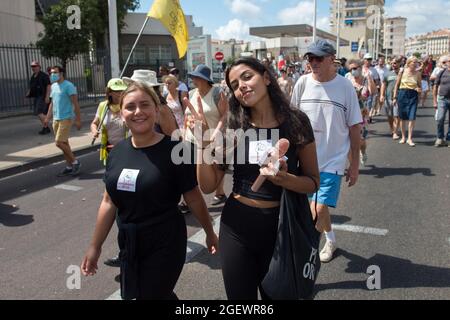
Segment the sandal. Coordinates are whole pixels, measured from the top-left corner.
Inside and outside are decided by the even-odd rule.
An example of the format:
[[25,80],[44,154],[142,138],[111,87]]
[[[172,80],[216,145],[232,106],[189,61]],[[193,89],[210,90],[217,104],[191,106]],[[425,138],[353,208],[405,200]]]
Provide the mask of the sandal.
[[226,195],[216,195],[215,197],[214,195],[213,202],[212,200],[211,205],[218,205],[224,203],[227,199]]

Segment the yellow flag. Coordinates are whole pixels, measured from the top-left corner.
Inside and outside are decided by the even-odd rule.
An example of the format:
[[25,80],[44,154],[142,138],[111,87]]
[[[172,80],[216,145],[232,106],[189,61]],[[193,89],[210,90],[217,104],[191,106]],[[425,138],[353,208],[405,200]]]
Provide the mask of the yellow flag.
[[185,16],[181,7],[178,0],[155,0],[150,10],[147,15],[150,17],[160,20],[161,22],[168,30],[174,38],[176,43],[180,59],[186,54],[189,39],[188,30],[186,23]]

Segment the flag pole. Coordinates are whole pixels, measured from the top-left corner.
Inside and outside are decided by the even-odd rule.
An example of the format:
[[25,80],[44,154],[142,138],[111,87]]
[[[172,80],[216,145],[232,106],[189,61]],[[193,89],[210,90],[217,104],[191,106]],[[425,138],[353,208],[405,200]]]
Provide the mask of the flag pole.
[[130,52],[123,68],[120,74],[120,78],[122,78],[123,75],[134,51],[141,36],[149,20],[149,16],[146,16],[145,22],[144,23],[141,29],[133,46]]

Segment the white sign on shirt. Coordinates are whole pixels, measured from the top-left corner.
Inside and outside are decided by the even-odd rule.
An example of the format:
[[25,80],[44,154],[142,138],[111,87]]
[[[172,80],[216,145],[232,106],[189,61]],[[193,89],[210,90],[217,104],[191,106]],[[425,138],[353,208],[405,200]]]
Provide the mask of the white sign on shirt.
[[132,192],[136,192],[136,183],[138,175],[140,170],[128,169],[123,169],[119,177],[117,184],[117,190]]
[[260,141],[250,141],[249,146],[249,163],[254,164],[259,164],[262,159],[263,161],[268,150],[272,148],[272,140],[262,140]]

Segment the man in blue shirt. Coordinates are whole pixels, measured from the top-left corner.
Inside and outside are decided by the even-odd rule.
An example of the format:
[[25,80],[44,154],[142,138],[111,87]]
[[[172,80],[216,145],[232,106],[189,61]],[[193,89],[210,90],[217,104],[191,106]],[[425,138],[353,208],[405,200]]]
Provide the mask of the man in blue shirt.
[[75,157],[69,144],[69,136],[74,117],[75,115],[75,125],[79,131],[81,128],[80,108],[78,103],[76,87],[70,82],[64,79],[64,69],[58,65],[51,68],[50,80],[52,84],[50,97],[52,99],[46,119],[46,123],[47,125],[53,115],[53,128],[55,136],[55,142],[57,147],[62,150],[65,159],[67,164],[63,171],[58,174],[58,176],[77,175],[80,170],[81,164]]

